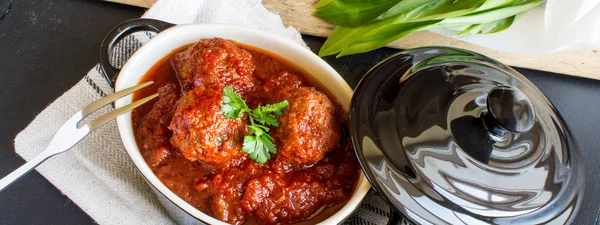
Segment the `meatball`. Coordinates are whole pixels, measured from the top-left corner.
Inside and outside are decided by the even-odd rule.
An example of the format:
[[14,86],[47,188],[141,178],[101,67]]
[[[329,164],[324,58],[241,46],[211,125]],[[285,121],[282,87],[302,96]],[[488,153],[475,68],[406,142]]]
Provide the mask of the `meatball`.
[[220,220],[233,224],[241,224],[246,220],[244,212],[241,206],[241,201],[245,189],[245,185],[248,180],[264,171],[263,166],[251,160],[245,161],[237,167],[233,167],[223,171],[218,172],[206,180],[200,181],[194,188],[199,192],[205,193],[211,197],[207,200],[210,208],[211,215]]
[[254,91],[249,93],[245,96],[246,102],[251,108],[257,107],[259,105],[264,105],[270,103],[275,103],[280,102],[290,97],[292,92],[297,89],[309,85],[309,83],[302,77],[294,73],[285,71],[280,72],[270,76],[266,76],[262,79],[260,79],[260,85]]
[[301,76],[297,74],[290,72],[286,71],[282,71],[275,75],[265,78],[262,83],[262,88],[264,93],[271,93],[279,91],[283,89],[297,89],[308,85],[308,82]]
[[274,174],[267,174],[260,177],[249,180],[243,197],[241,201],[241,206],[244,211],[253,213],[261,222],[268,224],[276,224],[282,221],[290,222],[295,221],[309,217],[315,213],[322,207],[331,203],[335,194],[335,190],[330,190],[323,181],[316,174],[299,172],[300,173],[293,173],[293,176],[284,177]]
[[340,124],[335,121],[335,106],[326,95],[312,88],[303,87],[295,90],[289,100],[289,106],[279,120],[280,126],[273,131],[277,146],[277,153],[285,157],[289,163],[304,164],[315,163],[324,158],[325,154],[332,151],[338,145],[340,137]]
[[233,87],[239,93],[244,94],[251,90],[254,85],[254,79],[252,78],[255,67],[253,63],[252,56],[249,52],[240,48],[232,42],[219,38],[201,40],[184,51],[176,54],[172,58],[174,67],[185,91],[190,90],[194,87],[203,86],[209,86],[219,90],[228,85]]
[[245,155],[241,150],[245,129],[246,119],[238,118],[234,119],[230,119],[224,116],[220,110],[222,94],[218,91],[203,87],[197,87],[183,95],[179,101],[169,128],[174,133],[169,142],[174,146],[190,161],[199,161],[214,165],[221,165],[232,159],[239,159]]
[[158,89],[159,99],[150,112],[146,115],[137,128],[138,143],[144,143],[141,147],[141,152],[151,168],[159,167],[170,154],[171,146],[169,143],[169,137],[171,136],[171,132],[168,127],[176,107],[179,96],[177,86],[173,84],[167,84]]

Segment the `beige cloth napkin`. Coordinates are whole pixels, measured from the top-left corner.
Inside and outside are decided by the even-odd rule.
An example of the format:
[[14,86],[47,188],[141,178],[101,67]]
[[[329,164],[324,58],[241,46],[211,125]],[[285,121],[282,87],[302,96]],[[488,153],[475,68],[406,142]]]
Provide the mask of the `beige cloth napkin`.
[[[53,157],[37,168],[40,173],[74,202],[99,224],[173,224],[174,222],[166,213],[144,180],[138,173],[128,157],[120,139],[115,121],[111,121],[93,132],[68,152]],[[300,45],[306,46],[297,30],[282,25],[280,17],[267,11],[258,0],[163,0],[156,3],[143,17],[159,19],[174,23],[222,23],[242,25],[270,32],[293,40]],[[97,65],[84,78],[39,114],[15,139],[15,148],[17,153],[26,160],[30,160],[44,149],[60,126],[76,112],[95,100],[114,92],[104,79]],[[385,224],[390,213],[387,204],[376,195],[369,195],[362,205],[346,223],[351,224]],[[153,36],[146,33],[138,33],[123,40],[116,48],[113,55],[113,63],[122,65],[133,51]],[[100,111],[105,113],[112,108],[106,107]]]

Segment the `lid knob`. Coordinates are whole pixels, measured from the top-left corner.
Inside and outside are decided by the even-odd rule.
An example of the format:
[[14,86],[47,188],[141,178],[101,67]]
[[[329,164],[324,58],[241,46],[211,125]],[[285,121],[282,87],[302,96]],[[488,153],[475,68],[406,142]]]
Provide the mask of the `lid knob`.
[[491,89],[487,96],[487,111],[484,115],[484,119],[487,129],[499,136],[503,136],[508,131],[516,133],[520,133],[528,131],[533,127],[535,120],[534,112],[528,99],[519,91],[507,86],[498,86]]

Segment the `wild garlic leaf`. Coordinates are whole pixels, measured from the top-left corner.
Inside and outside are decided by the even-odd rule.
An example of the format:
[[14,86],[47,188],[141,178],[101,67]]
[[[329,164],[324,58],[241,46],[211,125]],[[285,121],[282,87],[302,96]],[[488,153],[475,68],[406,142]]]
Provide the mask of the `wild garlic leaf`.
[[403,12],[387,19],[374,22],[355,28],[350,28],[337,26],[321,48],[318,56],[324,56],[339,53],[338,57],[353,54],[365,52],[382,47],[391,42],[407,35],[415,31],[425,29],[439,22],[443,19],[450,17],[463,15],[476,10],[486,1],[483,0],[403,0],[395,6],[394,10]]
[[314,8],[319,9],[324,7],[332,3],[337,0],[322,0],[320,1],[316,4],[311,7]]
[[379,16],[376,20],[378,21],[393,17],[397,17],[396,21],[411,22],[435,20],[439,20],[449,18],[460,16],[473,12],[480,8],[487,0],[403,0],[386,12]]
[[340,52],[349,45],[356,40],[361,38],[362,35],[377,28],[393,22],[393,20],[386,20],[368,24],[357,28],[349,28],[337,26],[330,35],[321,48],[318,55],[322,57],[336,54]]
[[499,32],[504,30],[510,27],[516,19],[516,14],[515,16],[511,16],[503,19],[487,23],[473,25],[457,34],[456,36],[459,36],[467,34],[490,34]]
[[509,5],[522,0],[487,0],[479,9],[474,12],[489,10],[487,9],[490,9],[505,6]]
[[394,23],[396,18],[391,18],[386,20],[372,23],[356,28],[349,28],[338,26],[333,31],[325,42],[321,48],[319,52],[319,56],[324,56],[333,55],[342,52],[346,48],[356,41],[361,39],[363,35],[370,32],[381,28]]
[[461,16],[467,14],[476,10],[482,6],[485,2],[485,0],[439,0],[436,4],[428,5],[432,8],[424,9],[426,11],[415,18],[411,18],[411,21],[439,20],[449,18]]
[[415,31],[421,30],[426,28],[439,22],[440,21],[426,21],[406,23],[394,24],[389,24],[370,31],[364,34],[357,38],[346,47],[339,53],[337,57],[354,54],[361,53],[373,50],[384,46],[393,41],[403,37]]
[[544,0],[520,0],[515,3],[497,8],[490,9],[483,11],[476,12],[466,15],[458,17],[446,19],[439,24],[443,26],[447,24],[479,24],[488,23],[503,19],[508,17],[517,15],[525,12],[539,5],[541,3],[546,1]]
[[[414,31],[436,28],[444,28],[457,31],[458,35],[471,34],[486,34],[498,32],[509,28],[520,15],[546,1],[547,0],[400,0],[396,1],[390,0],[324,0],[318,4],[321,9],[314,14],[319,17],[338,25],[319,51],[319,56],[324,56],[336,54],[340,56],[365,52],[381,47]],[[381,14],[372,20],[377,13]]]
[[403,0],[393,6],[385,12],[378,16],[375,21],[379,21],[394,17],[398,15],[403,14],[418,8],[423,7],[428,4],[431,4],[432,0]]
[[349,27],[357,27],[363,25],[372,21],[383,13],[390,9],[393,6],[402,1],[398,0],[372,0],[368,1],[346,0],[338,0],[332,2],[314,13],[313,15],[324,20],[340,26]]

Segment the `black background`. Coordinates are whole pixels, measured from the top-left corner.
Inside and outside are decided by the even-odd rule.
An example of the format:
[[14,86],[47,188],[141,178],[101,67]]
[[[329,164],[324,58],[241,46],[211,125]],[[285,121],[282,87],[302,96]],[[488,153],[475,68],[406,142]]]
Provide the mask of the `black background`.
[[[100,1],[54,0],[15,0],[11,11],[0,23],[0,128],[0,177],[4,176],[25,162],[14,152],[13,139],[39,113],[49,104],[79,81],[98,61],[100,43],[107,32],[123,21],[141,16],[144,9]],[[597,162],[600,157],[600,139],[598,126],[600,119],[600,81],[565,76],[551,73],[521,69],[517,69],[541,89],[555,105],[570,127],[581,149],[585,164],[586,174],[585,200],[574,224],[597,224],[600,202],[600,166]],[[32,172],[0,193],[0,224],[90,224],[94,221],[37,172]],[[383,49],[374,52],[337,59],[331,57],[325,58],[354,88],[365,72],[383,58],[399,50]],[[304,36],[313,51],[317,51],[324,39]],[[0,0],[1,7],[9,0]]]

